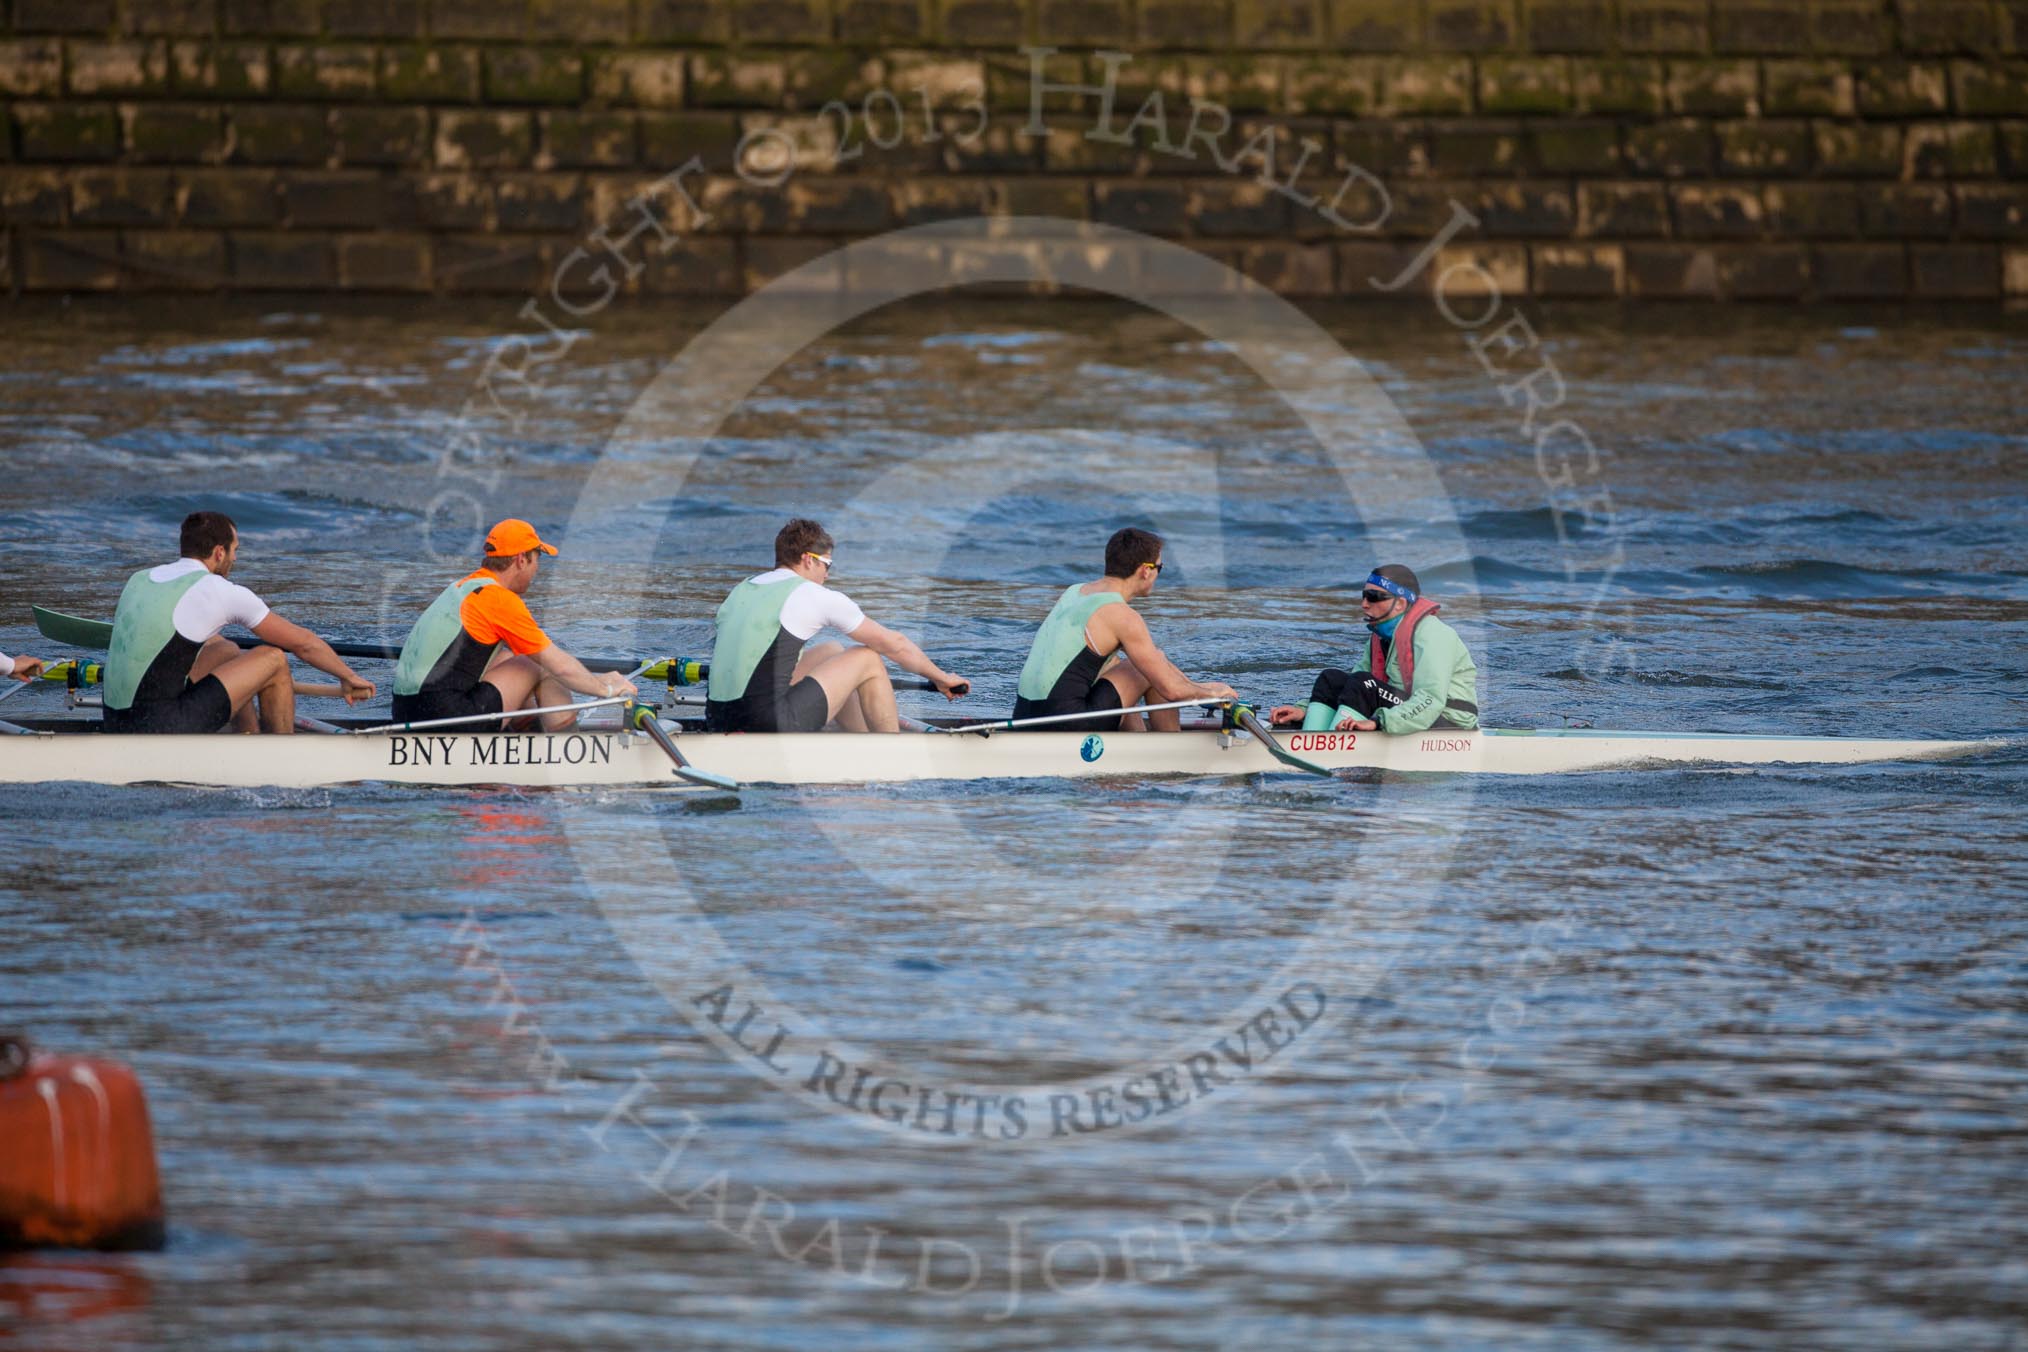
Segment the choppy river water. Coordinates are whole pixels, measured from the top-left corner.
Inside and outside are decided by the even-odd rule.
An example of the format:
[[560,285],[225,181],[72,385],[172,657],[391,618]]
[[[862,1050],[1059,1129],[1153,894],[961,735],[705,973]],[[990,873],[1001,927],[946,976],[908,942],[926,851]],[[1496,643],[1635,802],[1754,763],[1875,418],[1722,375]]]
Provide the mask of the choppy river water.
[[[732,1347],[2017,1348],[2028,1309],[2028,758],[2018,746],[1966,762],[1833,768],[1675,769],[1503,781],[1044,782],[692,794],[1,788],[0,1027],[134,1064],[150,1092],[172,1227],[163,1253],[0,1260],[0,1327],[29,1347]],[[768,377],[709,444],[607,439],[703,318],[671,309],[613,310],[461,432],[457,418],[514,314],[314,303],[16,307],[0,343],[0,650],[38,652],[29,603],[106,617],[129,570],[169,558],[181,514],[217,505],[241,526],[240,581],[334,638],[396,634],[462,564],[473,518],[523,514],[564,542],[531,602],[574,650],[705,652],[711,611],[793,512],[834,526],[838,584],[1006,707],[1033,622],[1129,520],[1165,531],[1171,562],[1144,613],[1184,668],[1281,700],[1358,643],[1355,586],[1374,561],[1412,564],[1477,652],[1489,723],[1961,737],[2028,733],[2028,451],[2021,324],[1989,314],[1549,311],[1536,320],[1574,422],[1600,454],[1540,456],[1459,331],[1425,311],[1320,312],[1404,420],[1366,464],[1335,457],[1232,352],[1165,319],[1104,303],[955,302],[885,311],[817,344]],[[787,1012],[827,1037],[838,1065],[767,1065],[767,1030]],[[595,477],[625,506],[578,510]],[[40,690],[9,701],[10,717],[56,707]],[[739,1022],[747,1054],[700,1030]]]

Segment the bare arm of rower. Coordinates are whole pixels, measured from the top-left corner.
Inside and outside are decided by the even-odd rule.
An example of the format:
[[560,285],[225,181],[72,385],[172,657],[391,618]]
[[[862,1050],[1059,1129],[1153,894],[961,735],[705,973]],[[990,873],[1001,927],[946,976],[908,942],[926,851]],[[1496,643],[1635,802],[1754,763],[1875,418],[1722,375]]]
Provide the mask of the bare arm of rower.
[[944,670],[928,657],[919,646],[907,637],[867,618],[847,636],[879,654],[905,671],[928,678],[948,700],[956,700],[969,692],[969,681]]
[[339,690],[349,705],[373,698],[376,692],[375,684],[360,677],[332,651],[328,643],[309,630],[285,619],[271,610],[252,632],[263,641],[287,652],[312,667],[338,678]]
[[596,697],[610,697],[637,693],[637,686],[618,673],[592,673],[577,659],[553,642],[534,655],[534,659],[541,668],[575,693]]
[[[1202,683],[1193,681],[1171,662],[1153,640],[1144,620],[1127,606],[1108,605],[1094,615],[1091,627],[1094,637],[1111,640],[1124,650],[1135,666],[1150,682],[1151,703],[1167,703],[1190,699],[1231,700],[1239,698],[1231,686],[1215,682]],[[1098,632],[1102,619],[1104,632]]]

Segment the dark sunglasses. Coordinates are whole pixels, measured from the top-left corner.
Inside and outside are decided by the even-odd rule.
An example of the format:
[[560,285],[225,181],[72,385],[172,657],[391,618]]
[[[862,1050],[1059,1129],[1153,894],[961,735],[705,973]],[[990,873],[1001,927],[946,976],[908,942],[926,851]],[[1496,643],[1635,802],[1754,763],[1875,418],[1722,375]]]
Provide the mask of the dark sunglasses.
[[1362,592],[1362,600],[1367,603],[1374,604],[1383,603],[1391,599],[1388,593],[1378,590],[1369,589]]

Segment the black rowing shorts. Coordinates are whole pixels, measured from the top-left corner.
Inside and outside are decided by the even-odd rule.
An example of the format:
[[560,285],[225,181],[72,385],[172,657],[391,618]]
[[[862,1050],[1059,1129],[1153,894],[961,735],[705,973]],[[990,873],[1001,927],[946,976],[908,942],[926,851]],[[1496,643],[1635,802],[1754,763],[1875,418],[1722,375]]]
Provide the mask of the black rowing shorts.
[[[424,691],[413,695],[395,694],[392,701],[392,721],[405,723],[483,715],[500,715],[505,704],[499,688],[482,679],[469,689]],[[461,732],[499,731],[499,723],[476,722],[458,726],[455,730]]]
[[1013,731],[1060,732],[1105,732],[1118,730],[1123,706],[1117,685],[1101,677],[1081,694],[1067,698],[1054,693],[1048,700],[1017,699],[1012,717],[1016,720],[1070,714],[1095,714],[1093,718],[1069,720]]
[[197,682],[186,682],[181,692],[172,699],[136,705],[126,710],[104,709],[103,727],[106,732],[153,734],[205,734],[220,732],[231,719],[233,710],[229,693],[216,675],[208,675]]

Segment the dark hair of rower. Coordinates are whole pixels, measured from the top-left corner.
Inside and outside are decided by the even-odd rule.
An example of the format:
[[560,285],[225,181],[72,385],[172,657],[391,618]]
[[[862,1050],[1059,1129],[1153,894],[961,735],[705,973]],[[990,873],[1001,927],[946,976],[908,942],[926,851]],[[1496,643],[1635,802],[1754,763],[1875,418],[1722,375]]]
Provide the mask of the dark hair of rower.
[[1374,568],[1374,573],[1396,583],[1419,596],[1423,593],[1415,573],[1405,565],[1389,564]]
[[1142,565],[1155,563],[1160,559],[1163,549],[1163,539],[1152,532],[1132,527],[1125,527],[1115,532],[1108,541],[1105,552],[1105,572],[1107,577],[1123,579],[1132,577]]
[[814,520],[794,517],[778,533],[775,540],[775,562],[778,567],[792,567],[808,552],[828,556],[833,552],[834,543],[830,534]]
[[220,511],[199,510],[190,514],[181,523],[179,547],[181,557],[203,560],[208,558],[217,547],[231,547],[236,535],[236,527],[230,518]]

